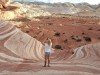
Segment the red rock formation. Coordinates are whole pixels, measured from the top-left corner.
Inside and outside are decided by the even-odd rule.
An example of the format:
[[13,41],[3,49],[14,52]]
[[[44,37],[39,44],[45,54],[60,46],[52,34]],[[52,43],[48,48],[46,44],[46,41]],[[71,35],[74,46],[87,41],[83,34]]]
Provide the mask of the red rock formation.
[[[33,38],[25,33],[24,33],[18,29],[13,26],[12,24],[7,21],[0,21],[0,48],[1,52],[0,53],[1,53],[1,57],[7,60],[0,60],[3,61],[7,62],[11,60],[14,61],[24,61],[24,59],[31,59],[35,61],[36,60],[41,61],[39,60],[43,60],[43,47],[41,43],[42,42],[40,42],[37,40]],[[5,53],[4,51],[5,49]]]
[[0,0],[0,8],[6,8],[9,3],[10,5],[11,0]]
[[[34,70],[31,72],[38,70],[37,72],[34,72],[39,75],[42,73],[45,75],[45,73],[48,75],[53,75],[49,72],[52,72],[56,74],[54,75],[58,75],[59,71],[62,71],[60,72],[61,74],[63,73],[67,75],[99,75],[100,73],[100,46],[99,48],[100,43],[96,44],[93,44],[82,46],[73,50],[74,51],[73,56],[69,51],[65,50],[57,50],[52,53],[51,58],[52,64],[50,65],[54,66],[50,68],[46,68],[46,71],[48,72],[45,72],[45,69],[41,67],[43,64],[43,63],[41,64],[44,58],[44,52],[42,43],[37,40],[36,39],[21,31],[11,24],[10,22],[6,21],[0,21],[0,72],[2,72],[2,74],[14,74],[19,75],[23,74],[30,75],[29,69],[30,70]],[[18,74],[14,73],[12,73],[17,71],[17,72],[20,71]],[[42,35],[40,34],[39,34],[40,36]],[[22,72],[24,73],[19,73]]]

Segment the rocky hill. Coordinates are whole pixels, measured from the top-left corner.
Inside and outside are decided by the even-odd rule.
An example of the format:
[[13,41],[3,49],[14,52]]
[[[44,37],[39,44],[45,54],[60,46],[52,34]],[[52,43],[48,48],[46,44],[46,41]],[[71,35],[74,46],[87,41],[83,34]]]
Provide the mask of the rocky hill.
[[[0,13],[4,13],[3,15],[1,15],[0,14],[1,18],[4,16],[4,17],[9,14],[9,16],[11,12],[13,14],[9,17],[8,18],[9,20],[11,16],[11,20],[12,19],[16,17],[16,15],[19,16],[21,14],[22,17],[26,17],[30,18],[40,16],[51,16],[53,14],[57,14],[55,15],[60,14],[66,14],[64,15],[68,14],[78,16],[94,16],[99,17],[100,15],[100,7],[99,3],[98,5],[91,5],[87,3],[79,3],[75,4],[66,2],[68,3],[52,3],[54,4],[50,3],[36,2],[30,2],[24,3],[18,2],[20,3],[16,2],[14,2],[9,6],[11,6],[17,7],[17,10],[11,11],[13,9],[15,8],[12,7],[12,9],[10,8],[11,10],[10,9],[9,11],[9,7],[8,8],[5,13],[5,10],[6,9],[1,9]],[[16,13],[18,14],[15,14]]]
[[[51,13],[50,13],[39,8],[34,6],[35,5],[31,5],[23,4],[16,2],[14,2],[12,3],[8,6],[5,8],[1,8],[0,11],[0,18],[4,20],[9,20],[21,17],[31,18],[30,19],[34,17],[41,16],[51,16]],[[7,16],[8,15],[10,16]]]
[[77,16],[77,14],[81,16],[82,15],[87,16],[91,15],[89,16],[100,16],[100,14],[96,14],[100,12],[99,9],[100,9],[100,5],[99,4],[97,5],[91,5],[87,3],[79,3],[75,4],[67,2],[65,3],[50,3],[36,2],[32,2],[34,3],[30,2],[26,4],[31,4],[39,6],[41,9],[47,11],[51,13],[60,14],[76,14]]

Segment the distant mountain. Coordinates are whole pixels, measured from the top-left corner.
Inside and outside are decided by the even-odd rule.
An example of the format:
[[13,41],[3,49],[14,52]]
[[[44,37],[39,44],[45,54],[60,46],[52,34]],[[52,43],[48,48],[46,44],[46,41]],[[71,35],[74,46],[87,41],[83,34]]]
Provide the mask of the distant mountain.
[[[91,5],[87,3],[79,3],[75,4],[67,2],[65,3],[52,3],[54,4],[50,3],[39,3],[41,7],[41,9],[48,11],[52,13],[59,14],[75,14],[79,13],[77,14],[81,13],[82,14],[81,12],[87,12],[85,13],[90,12],[95,13],[95,12],[99,12],[100,10],[100,4],[96,5]],[[33,2],[33,4],[34,4],[34,3]],[[90,14],[91,13],[89,13],[89,14]]]
[[[54,14],[71,14],[84,15],[98,16],[99,15],[100,17],[99,13],[100,15],[99,11],[100,13],[100,4],[96,5],[92,5],[85,2],[83,3],[77,3],[75,4],[67,2],[63,3],[51,3],[37,2],[26,2],[24,3],[31,5],[29,4],[33,5],[31,4],[39,6],[40,8],[41,9],[45,11],[47,11]],[[95,15],[97,14],[98,12],[98,15]]]

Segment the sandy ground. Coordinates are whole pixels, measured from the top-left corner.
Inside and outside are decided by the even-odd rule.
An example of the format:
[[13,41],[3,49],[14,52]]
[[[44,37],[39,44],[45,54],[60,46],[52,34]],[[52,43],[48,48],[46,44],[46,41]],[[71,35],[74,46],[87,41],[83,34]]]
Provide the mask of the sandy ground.
[[[16,71],[14,72],[5,70],[0,73],[0,75],[34,75],[32,74],[38,75],[42,75],[40,74],[45,75],[100,75],[100,68],[98,71],[94,71],[98,69],[96,68],[93,69],[93,66],[84,65],[80,64],[81,65],[77,64],[56,64],[58,63],[54,64],[55,63],[51,64],[51,67],[42,67],[42,64],[34,64],[36,65],[31,64],[29,65],[34,66],[33,70],[30,66],[30,68],[28,67],[26,71],[25,68],[26,70],[25,66],[21,67],[19,70],[19,72],[16,68],[17,72]],[[23,68],[23,72],[22,70]],[[82,67],[83,66],[85,67]]]

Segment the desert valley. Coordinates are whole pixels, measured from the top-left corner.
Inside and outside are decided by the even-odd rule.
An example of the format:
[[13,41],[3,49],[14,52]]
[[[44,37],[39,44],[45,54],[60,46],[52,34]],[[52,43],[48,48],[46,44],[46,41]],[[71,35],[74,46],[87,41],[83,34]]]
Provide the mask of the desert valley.
[[[7,0],[0,0],[1,1],[0,6],[0,75],[39,75],[43,74],[44,75],[100,75],[100,4],[96,5],[91,5],[87,3],[79,3],[75,4],[71,3],[54,3],[32,2],[22,2]],[[48,36],[51,39],[53,44],[52,49],[52,53],[50,58],[51,60],[51,67],[42,67],[44,62],[44,42]]]

